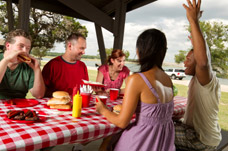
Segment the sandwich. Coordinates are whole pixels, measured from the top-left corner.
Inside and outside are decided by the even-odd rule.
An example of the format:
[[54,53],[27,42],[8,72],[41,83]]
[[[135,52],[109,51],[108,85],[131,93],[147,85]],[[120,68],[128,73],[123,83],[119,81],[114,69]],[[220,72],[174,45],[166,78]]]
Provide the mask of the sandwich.
[[119,114],[122,108],[122,104],[117,104],[119,105],[115,105],[113,108],[113,112],[117,114]]
[[31,62],[31,58],[29,58],[29,57],[22,54],[19,54],[18,57],[19,60],[23,62]]
[[71,109],[71,105],[72,106],[70,102],[71,100],[69,93],[64,91],[57,91],[53,92],[52,96],[54,97],[52,98],[49,100],[48,100],[47,104],[50,108],[59,109]]

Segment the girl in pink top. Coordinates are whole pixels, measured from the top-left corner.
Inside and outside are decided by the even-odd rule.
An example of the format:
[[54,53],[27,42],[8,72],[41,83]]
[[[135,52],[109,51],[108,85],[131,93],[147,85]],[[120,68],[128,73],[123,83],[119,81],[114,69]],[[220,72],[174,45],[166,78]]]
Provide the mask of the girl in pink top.
[[[98,68],[98,73],[96,81],[102,83],[106,85],[105,87],[105,91],[108,92],[110,88],[115,88],[120,89],[124,80],[129,76],[129,74],[130,70],[125,66],[124,67],[125,61],[125,55],[122,50],[118,49],[115,50],[114,49],[108,59],[107,64],[103,65]],[[122,89],[120,93],[122,93],[125,91],[123,90]]]

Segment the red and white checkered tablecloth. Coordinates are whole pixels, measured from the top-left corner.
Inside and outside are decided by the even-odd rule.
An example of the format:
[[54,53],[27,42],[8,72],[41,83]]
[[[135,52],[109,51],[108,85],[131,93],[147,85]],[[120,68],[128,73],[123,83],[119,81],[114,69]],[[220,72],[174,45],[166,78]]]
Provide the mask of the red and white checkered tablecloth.
[[184,113],[185,113],[185,109],[187,102],[187,98],[179,96],[175,96],[174,99],[174,107],[173,120],[177,120],[183,117]]
[[[45,122],[28,124],[14,123],[4,120],[7,110],[20,110],[23,108],[16,108],[12,106],[5,106],[4,102],[5,100],[0,100],[0,150],[3,151],[5,150],[10,151],[27,151],[34,150],[57,145],[72,143],[79,143],[91,141],[116,133],[121,130],[119,128],[109,122],[101,115],[96,112],[94,106],[87,108],[83,108],[81,118],[74,118],[71,116],[72,112],[70,111],[60,111],[53,109],[44,108],[44,105],[46,105],[47,99],[37,99],[40,103],[33,107],[27,107],[27,109],[35,110],[38,112],[45,114],[48,118]],[[185,106],[186,102],[186,98],[180,97],[175,97],[175,102],[174,116],[183,116]],[[117,104],[121,103],[121,99],[111,102],[107,99],[107,106],[111,107]],[[93,104],[95,100],[91,100],[91,104]]]

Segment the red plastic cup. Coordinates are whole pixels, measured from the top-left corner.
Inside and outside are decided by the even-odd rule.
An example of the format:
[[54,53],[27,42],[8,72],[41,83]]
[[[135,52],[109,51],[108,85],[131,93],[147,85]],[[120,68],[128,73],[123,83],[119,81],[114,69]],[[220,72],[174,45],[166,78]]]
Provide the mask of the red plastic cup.
[[81,93],[82,99],[82,106],[83,108],[88,107],[89,107],[90,100],[91,96],[91,93]]
[[113,101],[117,99],[119,93],[119,89],[114,88],[110,88],[110,100],[114,100]]
[[[106,102],[108,97],[106,96],[98,96],[101,101],[106,105]],[[96,102],[98,102],[97,98],[96,97]]]

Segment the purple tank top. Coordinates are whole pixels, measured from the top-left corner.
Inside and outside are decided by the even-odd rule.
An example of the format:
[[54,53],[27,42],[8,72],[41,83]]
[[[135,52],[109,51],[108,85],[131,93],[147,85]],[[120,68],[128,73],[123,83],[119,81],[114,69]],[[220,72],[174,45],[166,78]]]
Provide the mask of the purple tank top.
[[157,92],[152,86],[146,77],[142,73],[138,73],[143,79],[152,92],[158,100],[158,104],[150,104],[144,103],[140,101],[139,102],[136,109],[136,119],[134,123],[129,124],[129,126],[124,130],[117,143],[114,150],[117,151],[175,151],[175,147],[174,143],[175,135],[174,125],[172,120],[172,116],[174,107],[174,103],[172,99],[167,103],[161,103]]

